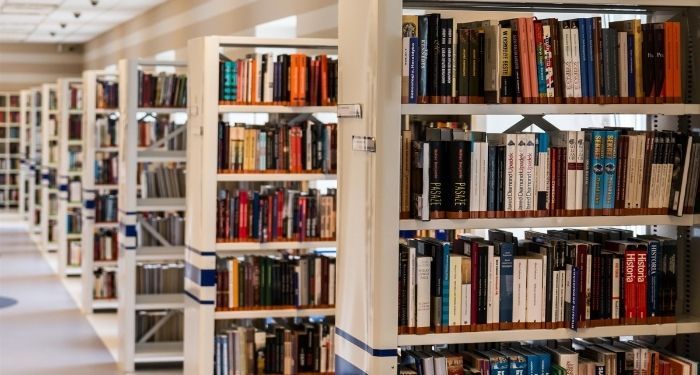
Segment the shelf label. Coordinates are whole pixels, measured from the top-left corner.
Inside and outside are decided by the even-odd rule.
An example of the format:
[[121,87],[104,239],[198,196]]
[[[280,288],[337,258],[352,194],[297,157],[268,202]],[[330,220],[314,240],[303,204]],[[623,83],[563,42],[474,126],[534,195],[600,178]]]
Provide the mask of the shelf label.
[[374,137],[362,136],[358,136],[352,135],[352,149],[355,151],[376,152],[376,142]]
[[362,109],[361,104],[337,104],[337,118],[362,118]]

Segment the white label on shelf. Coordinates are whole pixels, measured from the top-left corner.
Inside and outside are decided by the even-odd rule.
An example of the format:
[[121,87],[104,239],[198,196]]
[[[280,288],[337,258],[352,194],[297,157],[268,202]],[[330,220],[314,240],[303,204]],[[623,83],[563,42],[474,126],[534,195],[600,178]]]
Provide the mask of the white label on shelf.
[[361,136],[357,136],[353,135],[352,138],[352,150],[357,151],[376,152],[376,142],[374,137]]
[[337,104],[337,118],[362,118],[362,111],[361,104]]

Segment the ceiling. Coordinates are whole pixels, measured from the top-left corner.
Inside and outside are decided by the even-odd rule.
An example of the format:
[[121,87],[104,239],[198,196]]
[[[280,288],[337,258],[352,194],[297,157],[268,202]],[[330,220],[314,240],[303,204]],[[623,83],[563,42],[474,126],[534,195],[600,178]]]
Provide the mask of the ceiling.
[[[142,13],[166,0],[0,0],[0,42],[61,43],[79,43],[86,42],[98,35]],[[74,16],[79,12],[79,17]]]

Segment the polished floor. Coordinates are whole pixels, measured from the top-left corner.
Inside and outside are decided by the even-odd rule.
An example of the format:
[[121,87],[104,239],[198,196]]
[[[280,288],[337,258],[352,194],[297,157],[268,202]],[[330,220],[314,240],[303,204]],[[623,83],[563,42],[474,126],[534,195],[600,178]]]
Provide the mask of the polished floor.
[[15,304],[0,309],[0,374],[7,375],[40,374],[69,375],[88,375],[119,374],[118,369],[113,357],[87,319],[83,315],[57,275],[29,237],[24,227],[18,224],[0,223],[0,297],[15,300]]

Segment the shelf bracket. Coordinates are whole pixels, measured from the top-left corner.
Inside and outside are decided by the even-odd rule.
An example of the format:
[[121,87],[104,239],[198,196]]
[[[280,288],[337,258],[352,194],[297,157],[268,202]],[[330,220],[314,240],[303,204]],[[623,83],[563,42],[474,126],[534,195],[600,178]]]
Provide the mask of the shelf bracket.
[[504,131],[504,133],[517,133],[525,131],[529,127],[533,125],[537,127],[546,132],[559,131],[557,127],[543,117],[546,115],[522,115],[523,118]]
[[166,246],[169,247],[173,245],[166,239],[157,231],[146,221],[140,217],[137,219],[141,227],[151,234],[162,246]]
[[148,341],[163,325],[175,315],[180,312],[176,310],[170,310],[150,329],[142,336],[138,339],[137,343],[144,343]]
[[155,150],[165,145],[165,143],[184,132],[186,130],[186,126],[182,125],[183,126],[178,126],[175,130],[167,134],[167,135],[153,143],[146,148],[146,150],[151,151]]

